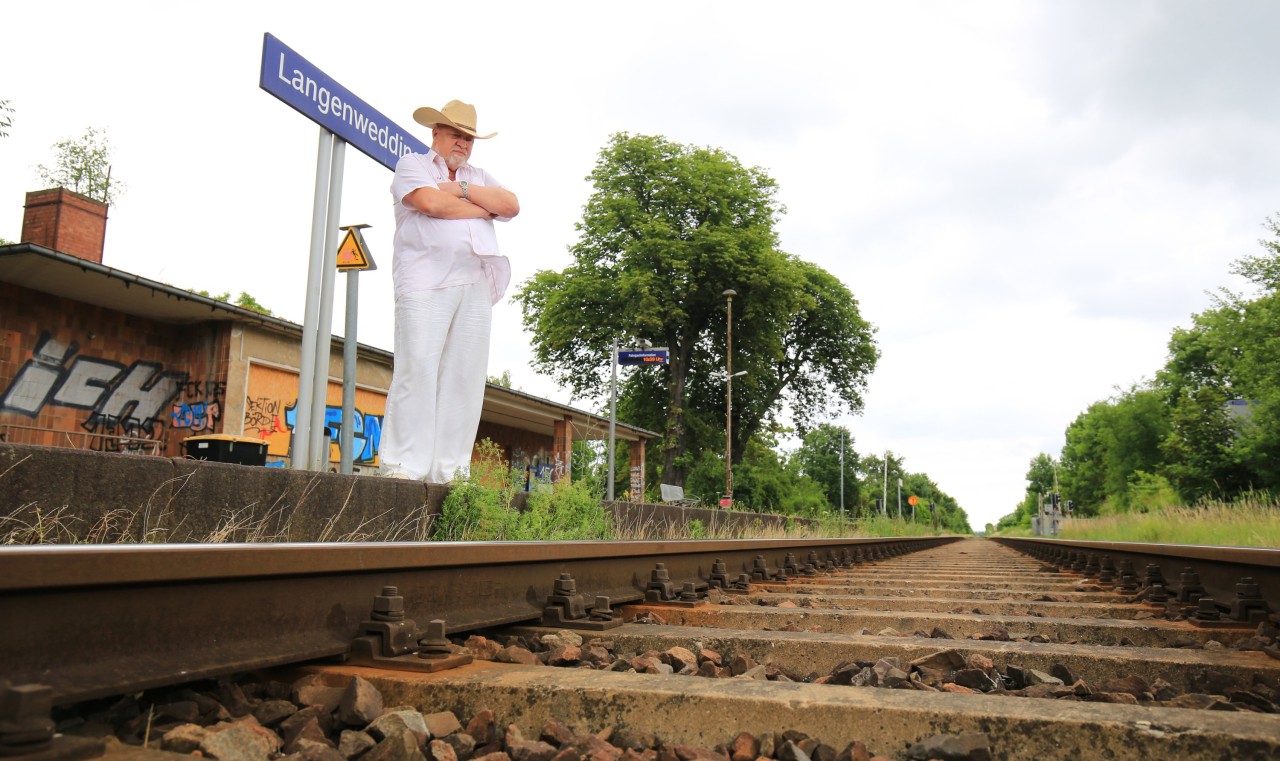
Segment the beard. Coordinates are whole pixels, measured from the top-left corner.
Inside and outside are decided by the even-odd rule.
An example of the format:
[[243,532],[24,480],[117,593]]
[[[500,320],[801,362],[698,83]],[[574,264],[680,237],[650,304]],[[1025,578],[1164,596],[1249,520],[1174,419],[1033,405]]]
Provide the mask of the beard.
[[451,170],[455,170],[463,166],[467,163],[467,156],[452,152],[444,157],[446,164]]

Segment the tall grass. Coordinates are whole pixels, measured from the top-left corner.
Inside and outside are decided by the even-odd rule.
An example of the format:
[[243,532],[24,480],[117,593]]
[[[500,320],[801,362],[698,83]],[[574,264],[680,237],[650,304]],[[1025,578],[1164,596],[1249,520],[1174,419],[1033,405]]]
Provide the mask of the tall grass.
[[1280,499],[1266,494],[1248,494],[1233,502],[1212,501],[1189,507],[1167,507],[1149,512],[1117,514],[1090,519],[1072,519],[1064,524],[1061,537],[1066,539],[1198,545],[1256,547],[1280,547]]

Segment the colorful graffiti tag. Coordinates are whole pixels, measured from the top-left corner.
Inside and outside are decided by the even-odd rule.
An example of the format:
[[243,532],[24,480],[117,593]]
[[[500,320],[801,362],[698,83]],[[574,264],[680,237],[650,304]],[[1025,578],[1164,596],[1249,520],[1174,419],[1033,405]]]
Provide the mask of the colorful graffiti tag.
[[186,372],[166,371],[160,363],[138,360],[127,366],[119,362],[81,354],[77,343],[63,344],[46,331],[41,334],[31,357],[19,370],[0,398],[0,412],[15,413],[34,418],[47,406],[57,406],[90,411],[81,426],[86,432],[105,435],[94,439],[94,448],[117,451],[144,445],[119,440],[133,438],[156,439],[163,433],[166,407],[182,390],[189,378]]
[[[249,369],[248,394],[245,399],[243,428],[246,434],[268,440],[268,455],[282,458],[289,455],[295,421],[298,378],[297,372],[252,362]],[[353,422],[353,464],[373,468],[378,465],[386,394],[358,387]],[[325,422],[330,444],[330,463],[340,462],[341,416],[341,385],[331,382],[328,388]]]
[[[355,408],[353,419],[353,463],[363,465],[375,465],[380,450],[383,416],[365,413]],[[336,447],[340,446],[342,410],[341,406],[327,405],[325,411],[325,427],[331,447],[331,461],[337,461],[339,456]],[[296,419],[296,403],[286,408],[286,425],[291,433]]]

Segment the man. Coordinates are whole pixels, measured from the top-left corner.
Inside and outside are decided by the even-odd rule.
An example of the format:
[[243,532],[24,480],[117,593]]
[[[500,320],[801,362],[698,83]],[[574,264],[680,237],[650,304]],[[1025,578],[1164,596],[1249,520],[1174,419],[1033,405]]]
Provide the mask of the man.
[[393,268],[395,303],[394,371],[387,402],[380,451],[382,475],[443,483],[468,472],[480,417],[486,378],[492,307],[504,294],[511,272],[508,260],[499,255],[493,220],[506,221],[519,214],[518,198],[483,170],[468,163],[475,139],[491,139],[496,133],[482,135],[477,132],[475,107],[454,99],[439,110],[423,106],[413,113],[417,122],[432,129],[432,150],[426,155],[409,153],[398,161],[391,189],[396,216]]

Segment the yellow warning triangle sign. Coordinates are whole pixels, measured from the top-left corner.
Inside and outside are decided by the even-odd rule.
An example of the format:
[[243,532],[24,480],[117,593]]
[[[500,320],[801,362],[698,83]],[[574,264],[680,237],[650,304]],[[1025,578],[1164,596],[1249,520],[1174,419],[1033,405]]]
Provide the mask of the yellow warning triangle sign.
[[344,271],[374,270],[376,266],[360,233],[361,226],[346,227],[346,234],[339,247],[336,258],[337,270]]

